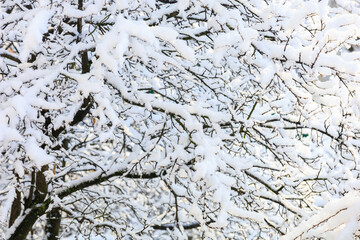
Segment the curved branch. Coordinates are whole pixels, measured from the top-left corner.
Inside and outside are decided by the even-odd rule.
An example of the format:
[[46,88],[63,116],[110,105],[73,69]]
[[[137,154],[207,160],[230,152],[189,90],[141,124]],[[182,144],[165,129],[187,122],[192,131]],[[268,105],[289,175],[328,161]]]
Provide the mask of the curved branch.
[[15,62],[19,64],[21,63],[20,59],[19,59],[16,57],[6,52],[3,52],[3,50],[0,54],[1,57],[6,58]]
[[175,0],[156,0],[163,3],[173,4],[178,2]]
[[[157,225],[153,225],[152,228],[156,230],[172,230],[177,227],[177,224],[173,223],[169,223],[167,224]],[[201,226],[201,225],[198,221],[190,223],[180,225],[186,230],[197,228]],[[215,222],[214,220],[211,220],[207,222],[205,223],[208,224]]]
[[39,217],[43,215],[45,213],[49,206],[51,201],[50,198],[43,202],[44,203],[37,204],[30,209],[25,215],[17,219],[14,224],[9,231],[13,230],[8,239],[9,240],[25,240],[32,227]]
[[113,177],[123,177],[137,179],[152,179],[157,178],[166,174],[166,171],[155,172],[140,174],[130,174],[126,169],[122,169],[106,175],[103,171],[98,171],[88,175],[77,181],[74,185],[60,189],[57,193],[57,194],[59,198],[63,198],[79,190],[95,185],[102,183],[108,180]]

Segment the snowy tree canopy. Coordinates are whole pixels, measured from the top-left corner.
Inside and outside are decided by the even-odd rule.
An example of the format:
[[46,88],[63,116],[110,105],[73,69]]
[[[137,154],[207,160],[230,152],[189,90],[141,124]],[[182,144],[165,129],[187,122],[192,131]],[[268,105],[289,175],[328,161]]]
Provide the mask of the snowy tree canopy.
[[350,239],[359,237],[360,201],[360,91],[360,3],[356,0],[125,0],[1,0],[0,15],[0,238],[21,240],[33,235],[38,239],[73,239],[76,235],[88,239],[101,236],[107,239]]

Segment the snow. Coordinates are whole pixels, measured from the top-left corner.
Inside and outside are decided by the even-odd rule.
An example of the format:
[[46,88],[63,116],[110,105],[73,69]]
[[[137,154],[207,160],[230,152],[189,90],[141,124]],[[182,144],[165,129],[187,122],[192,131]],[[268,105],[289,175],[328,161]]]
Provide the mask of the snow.
[[177,2],[177,6],[180,12],[180,15],[181,13],[184,17],[185,16],[184,14],[186,9],[189,7],[190,3],[190,1],[188,0],[178,0]]
[[[360,55],[358,51],[360,26],[359,10],[354,1],[275,1],[181,0],[171,3],[152,0],[87,1],[81,10],[68,0],[59,3],[43,0],[32,4],[32,9],[5,0],[3,8],[12,10],[0,12],[1,37],[4,42],[1,51],[0,74],[0,189],[1,221],[7,223],[16,188],[26,199],[32,172],[50,164],[50,170],[45,172],[49,186],[49,197],[55,201],[48,207],[63,206],[70,214],[63,220],[71,239],[114,237],[103,229],[108,226],[125,238],[163,239],[184,238],[190,233],[205,238],[280,238],[279,230],[288,234],[283,239],[304,238],[353,239],[359,224],[359,167],[360,98],[357,92],[360,87]],[[180,226],[174,230],[162,231],[151,228],[155,224],[175,225],[174,215],[183,223],[199,223],[200,227],[189,231]],[[77,124],[71,124],[86,98],[93,100],[89,113]],[[80,54],[87,51],[91,63],[89,72],[82,74]],[[7,233],[0,228],[0,237],[10,235],[21,221],[21,216]],[[89,225],[78,223],[83,212],[88,213]],[[75,23],[80,17],[83,24],[81,35]],[[31,54],[37,55],[35,62],[27,62]],[[83,183],[101,181],[92,187]],[[85,235],[74,235],[79,228]],[[67,195],[70,188],[77,190]]]
[[5,125],[1,124],[0,127],[1,128],[0,135],[0,141],[4,147],[8,145],[10,142],[15,141],[23,141],[24,139],[22,135],[16,130],[12,128],[8,127]]
[[45,150],[39,147],[39,143],[36,141],[34,137],[29,137],[24,145],[26,152],[26,153],[29,158],[40,171],[41,169],[41,167],[45,165],[49,164],[55,161],[55,158],[52,156],[47,154]]
[[290,239],[294,239],[300,236],[305,237],[321,236],[321,234],[324,234],[331,229],[335,230],[340,227],[346,226],[339,232],[331,231],[331,235],[325,235],[334,239],[344,239],[341,237],[346,237],[347,240],[353,238],[353,235],[357,229],[354,219],[358,218],[360,214],[360,195],[356,192],[352,192],[339,199],[335,199],[326,204],[323,209],[309,219],[303,222],[298,226],[281,238],[283,240]]
[[116,0],[117,11],[118,9],[119,11],[125,9],[129,7],[128,0]]
[[188,210],[189,214],[191,214],[196,220],[200,222],[201,223],[199,224],[204,223],[203,217],[202,216],[202,212],[198,205],[195,203],[193,204],[192,204]]
[[21,179],[22,178],[23,178],[25,171],[23,165],[21,161],[18,160],[14,162],[14,167],[15,171]]
[[240,31],[233,31],[226,33],[219,34],[214,40],[214,62],[215,66],[220,66],[220,62],[223,57],[224,57],[228,50],[232,48],[233,45],[236,45],[238,49],[236,52],[240,54],[248,51],[250,46],[251,42],[256,40],[258,36],[258,32],[254,30],[249,28],[242,28],[238,30]]
[[265,223],[263,214],[258,213],[254,212],[252,212],[238,208],[235,206],[230,206],[227,208],[227,212],[232,215],[241,218],[253,220],[258,223],[264,224]]
[[178,35],[179,35],[178,32],[168,27],[160,27],[159,26],[151,28],[152,33],[157,37],[172,44],[175,48],[180,54],[182,56],[186,59],[193,62],[195,61],[195,57],[193,48],[189,47],[184,41],[177,39]]
[[0,209],[0,222],[5,222],[6,220],[11,207],[12,203],[16,196],[16,192],[14,187],[11,187],[8,191],[5,198],[6,200],[5,202]]
[[68,237],[61,238],[63,239],[66,240],[111,240],[116,239],[113,235],[109,234],[102,234],[102,236],[90,235],[92,236],[84,236],[80,234],[81,235],[77,235]]
[[93,2],[95,3],[93,4],[89,3],[85,5],[84,10],[80,10],[66,2],[65,2],[62,4],[64,8],[63,13],[66,16],[73,18],[82,18],[87,16],[92,15],[98,14],[101,10],[105,2],[104,0],[97,0]]
[[45,9],[38,9],[35,11],[33,11],[24,16],[24,19],[28,19],[29,21],[26,32],[23,38],[24,43],[19,58],[22,62],[26,62],[30,54],[34,51],[39,51],[41,44],[43,35],[48,29],[48,22],[53,13],[53,11]]
[[171,189],[179,196],[185,196],[187,192],[187,189],[182,186],[178,184],[173,184],[172,186],[171,184]]

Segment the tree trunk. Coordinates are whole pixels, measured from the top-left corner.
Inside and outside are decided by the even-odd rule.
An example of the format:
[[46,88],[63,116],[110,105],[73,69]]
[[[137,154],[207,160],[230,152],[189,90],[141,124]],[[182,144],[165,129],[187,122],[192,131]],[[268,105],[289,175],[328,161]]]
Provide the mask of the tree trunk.
[[29,212],[23,216],[21,217],[23,218],[21,222],[16,228],[15,230],[8,239],[9,240],[25,240],[32,227],[39,217],[44,214],[49,206],[50,202],[50,199],[49,199],[43,203],[33,206]]
[[[61,212],[59,209],[55,209],[53,210],[47,214],[47,220],[45,228],[46,239],[49,240],[55,240],[59,239],[60,234],[61,216]],[[83,119],[87,113],[92,104],[90,102],[90,97],[86,98],[82,106],[83,107],[84,105],[85,110],[81,112],[81,108],[78,113],[74,118],[74,120],[73,124],[77,123],[76,119]],[[86,73],[90,72],[90,64],[87,51],[83,51],[85,52],[81,52],[82,73]],[[78,33],[82,33],[82,18],[78,18],[77,21],[77,29]],[[83,0],[78,0],[78,9],[82,11],[83,5]],[[63,146],[66,149],[68,149],[67,142],[66,143],[64,139]],[[81,41],[78,37],[77,42]]]
[[59,238],[60,229],[61,219],[61,211],[58,209],[53,209],[52,211],[47,214],[47,223],[45,228],[46,238],[48,240],[58,240]]

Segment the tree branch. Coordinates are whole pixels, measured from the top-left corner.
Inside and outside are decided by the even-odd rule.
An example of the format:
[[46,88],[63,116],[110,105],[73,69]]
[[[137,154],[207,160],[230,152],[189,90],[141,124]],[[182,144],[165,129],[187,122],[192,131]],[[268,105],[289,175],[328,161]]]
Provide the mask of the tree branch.
[[175,0],[156,0],[163,3],[173,4],[178,2]]
[[[95,185],[102,183],[108,180],[113,177],[123,177],[137,179],[150,179],[157,178],[166,174],[166,171],[156,172],[147,173],[143,174],[129,174],[128,175],[127,170],[120,170],[113,173],[104,176],[104,172],[96,172],[95,171],[93,179],[89,179],[89,176],[85,176],[83,181],[80,179],[77,184],[74,185],[66,189],[60,190],[60,191],[57,195],[61,198],[63,198],[79,190]],[[95,175],[98,174],[98,176]]]
[[1,57],[6,58],[15,62],[19,64],[21,63],[20,59],[19,59],[16,57],[8,53],[2,51],[0,54]]
[[[173,223],[169,223],[167,224],[157,225],[153,225],[152,228],[156,230],[172,230],[177,227],[177,224]],[[186,230],[197,228],[201,226],[201,224],[200,223],[196,221],[196,222],[186,224],[182,224],[182,227]],[[215,222],[214,220],[211,220],[207,222],[205,223],[208,224]]]

